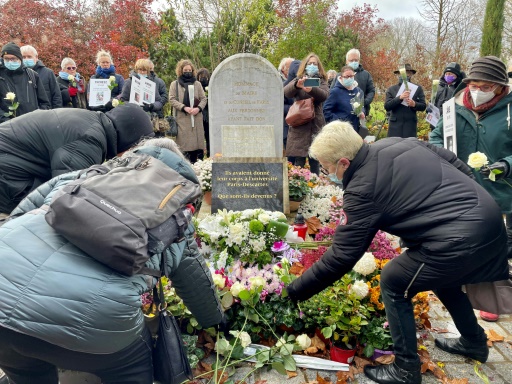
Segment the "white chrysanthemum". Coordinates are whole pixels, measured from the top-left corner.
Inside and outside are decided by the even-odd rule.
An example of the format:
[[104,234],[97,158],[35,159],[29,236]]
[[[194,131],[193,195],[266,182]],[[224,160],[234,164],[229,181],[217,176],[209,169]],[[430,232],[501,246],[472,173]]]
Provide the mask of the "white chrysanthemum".
[[246,288],[238,281],[231,286],[230,290],[231,294],[235,297],[238,297],[240,292]]
[[368,285],[363,281],[359,280],[358,280],[353,284],[352,284],[349,290],[349,294],[353,294],[360,299],[364,298],[368,295],[369,291]]
[[230,246],[235,245],[233,244],[241,245],[247,237],[248,235],[248,230],[247,226],[242,223],[235,223],[237,224],[233,224],[229,225],[229,234],[226,240],[226,244]]
[[219,289],[223,289],[225,286],[225,280],[223,276],[219,274],[215,274],[212,276],[214,285],[218,287]]
[[354,271],[364,276],[366,276],[372,273],[376,270],[377,266],[375,259],[372,253],[368,252],[366,252],[363,256],[356,264],[353,268]]
[[229,256],[227,251],[225,248],[219,255],[216,265],[217,269],[220,269],[225,268],[228,257]]
[[251,239],[249,242],[250,247],[252,248],[254,252],[260,252],[265,250],[266,248],[265,238],[261,237],[256,239]]
[[296,338],[296,342],[300,347],[303,351],[304,350],[310,347],[312,343],[311,339],[305,334],[301,334]]

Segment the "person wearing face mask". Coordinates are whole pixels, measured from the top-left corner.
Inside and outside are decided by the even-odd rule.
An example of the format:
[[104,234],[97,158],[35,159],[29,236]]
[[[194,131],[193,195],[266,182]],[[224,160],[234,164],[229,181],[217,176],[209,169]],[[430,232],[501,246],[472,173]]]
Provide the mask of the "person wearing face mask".
[[[42,82],[37,72],[23,65],[23,57],[19,46],[12,42],[4,45],[1,50],[2,64],[0,68],[0,123],[38,109],[50,109],[50,104]],[[18,106],[15,111],[9,109],[9,107],[13,107],[17,102]],[[6,99],[7,95],[15,97],[13,100]]]
[[[148,78],[150,71],[151,65],[149,59],[140,59],[135,63],[134,70],[130,73],[130,77],[125,82],[121,93],[118,98],[124,102],[129,102],[130,98],[132,79],[134,77],[139,78]],[[153,112],[156,113],[161,112],[163,105],[160,94],[158,91],[157,85],[155,82],[155,103],[150,103],[144,102],[141,106],[144,111],[150,114]]]
[[359,134],[360,128],[360,124],[359,119],[365,117],[364,111],[359,115],[354,114],[351,100],[353,99],[359,94],[362,100],[364,96],[363,91],[359,88],[357,83],[354,79],[355,73],[351,66],[346,66],[341,69],[341,75],[337,80],[334,88],[331,88],[329,96],[323,107],[323,111],[326,122],[329,122],[337,120],[349,122]]
[[[512,93],[505,64],[498,58],[494,56],[484,56],[473,62],[468,75],[463,81],[467,86],[455,93],[456,131],[457,156],[463,161],[467,163],[471,153],[480,152],[486,155],[489,163],[489,167],[483,167],[478,171],[473,169],[476,180],[492,195],[505,215],[508,235],[508,259],[512,258],[512,126],[511,115]],[[435,129],[431,132],[429,140],[433,145],[444,146],[443,120],[441,119]],[[481,312],[482,319],[489,321],[497,321],[499,317],[495,314]],[[489,180],[490,170],[500,171],[495,176],[495,181]]]
[[60,108],[62,107],[62,98],[60,88],[53,71],[45,66],[42,61],[38,59],[38,52],[32,45],[25,45],[20,48],[23,56],[23,64],[27,67],[32,69],[37,72],[46,92],[51,105],[51,109]]
[[[91,79],[108,79],[112,76],[114,76],[116,85],[111,91],[111,99],[105,105],[93,107],[89,106],[88,109],[96,111],[100,111],[105,112],[113,108],[112,103],[112,99],[117,98],[121,93],[124,86],[125,81],[122,75],[116,73],[116,69],[110,52],[103,50],[99,50],[96,56],[96,61],[97,67],[95,73],[91,77]],[[87,88],[87,93],[89,96],[89,88]]]
[[344,190],[342,219],[335,232],[332,245],[316,263],[285,288],[292,301],[303,301],[320,292],[348,273],[365,253],[379,229],[400,237],[407,248],[397,257],[385,265],[381,274],[380,289],[392,338],[395,360],[389,365],[365,365],[364,372],[367,377],[379,384],[421,384],[422,378],[412,300],[416,293],[433,290],[452,317],[461,338],[437,338],[434,345],[441,350],[486,362],[489,354],[486,334],[479,324],[462,285],[477,282],[491,282],[508,278],[508,265],[505,252],[506,232],[499,207],[487,191],[470,178],[471,169],[450,151],[413,138],[385,138],[368,146],[347,122],[335,121],[325,126],[315,138],[309,151],[311,157],[317,158],[332,180],[341,185]]
[[[389,120],[388,137],[400,137],[404,138],[417,136],[417,112],[426,110],[426,104],[424,92],[420,85],[412,97],[410,91],[405,90],[400,94],[397,93],[400,90],[403,80],[398,69],[394,73],[398,78],[398,83],[389,87],[386,91],[386,97],[384,105],[385,110],[389,113]],[[406,73],[408,82],[410,82],[412,77],[416,72],[410,64],[405,64]],[[406,105],[402,104],[404,101]]]
[[[375,94],[375,88],[371,74],[366,70],[363,67],[361,63],[361,55],[358,49],[353,48],[348,51],[346,55],[346,65],[350,66],[354,70],[355,74],[355,80],[358,84],[358,87],[363,91],[364,95],[364,108],[367,116],[369,115],[371,107],[371,102],[373,101]],[[330,85],[331,90],[337,83],[336,80]],[[337,79],[342,74],[340,73],[336,75]]]
[[[205,149],[205,134],[203,124],[203,116],[202,112],[207,104],[207,99],[202,84],[196,79],[196,70],[191,61],[185,59],[178,62],[176,68],[177,79],[171,83],[169,90],[169,98],[171,106],[176,112],[176,118],[178,126],[178,134],[176,138],[176,142],[192,164],[199,159],[203,159]],[[189,91],[189,86],[193,87],[194,92],[192,96]]]
[[[286,156],[290,156],[294,157],[294,165],[304,167],[308,156],[308,151],[314,136],[319,132],[325,123],[325,119],[323,113],[323,104],[329,95],[329,88],[327,82],[327,76],[320,60],[316,54],[310,53],[300,64],[295,78],[284,86],[284,96],[292,98],[296,101],[313,97],[314,101],[315,117],[310,121],[302,125],[295,127],[290,126],[288,133],[286,151]],[[304,87],[304,81],[308,78],[320,78],[320,86],[316,87]],[[309,163],[311,172],[319,174],[320,169],[318,161],[309,157]],[[292,64],[290,67],[289,78],[292,71]]]

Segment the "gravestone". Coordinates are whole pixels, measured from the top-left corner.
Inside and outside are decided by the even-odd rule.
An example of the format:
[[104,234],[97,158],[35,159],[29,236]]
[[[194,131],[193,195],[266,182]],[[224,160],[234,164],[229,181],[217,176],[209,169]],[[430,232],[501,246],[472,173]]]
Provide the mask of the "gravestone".
[[281,157],[273,158],[237,158],[219,157],[214,159],[212,166],[212,181],[213,187],[211,212],[215,213],[220,209],[240,211],[259,208],[271,211],[278,211],[289,213],[288,184],[288,170],[286,158]]
[[208,95],[210,134],[210,151],[211,155],[220,154],[224,157],[237,157],[241,158],[256,157],[283,157],[283,90],[282,81],[277,70],[269,61],[258,55],[246,53],[242,53],[231,56],[218,65],[211,77],[208,89]]

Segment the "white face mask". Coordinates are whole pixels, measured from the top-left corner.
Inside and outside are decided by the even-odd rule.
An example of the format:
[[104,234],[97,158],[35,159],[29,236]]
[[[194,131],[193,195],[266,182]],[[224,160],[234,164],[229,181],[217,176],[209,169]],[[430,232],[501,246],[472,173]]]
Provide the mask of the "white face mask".
[[472,90],[470,91],[475,107],[477,107],[489,101],[494,98],[495,94],[494,91],[483,92],[483,91],[476,89],[478,90]]

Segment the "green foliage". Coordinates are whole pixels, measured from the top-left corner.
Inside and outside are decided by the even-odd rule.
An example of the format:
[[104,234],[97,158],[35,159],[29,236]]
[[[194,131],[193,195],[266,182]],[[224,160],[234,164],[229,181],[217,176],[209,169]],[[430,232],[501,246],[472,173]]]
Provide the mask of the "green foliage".
[[326,56],[324,56],[323,61],[324,68],[329,69],[334,69],[338,72],[346,63],[346,55],[349,50],[360,45],[359,39],[356,33],[349,29],[344,27],[337,27],[333,35],[329,36],[326,43],[328,48]]
[[482,42],[481,41],[480,54],[482,56],[493,55],[499,57],[501,54],[503,29],[504,25],[504,9],[506,0],[488,0],[487,3],[483,27]]
[[370,117],[367,121],[369,130],[369,135],[376,136],[376,140],[378,140],[387,137],[388,127],[388,122],[386,116],[386,112],[384,108],[384,101],[376,101],[374,100],[371,105],[371,113]]
[[196,348],[196,344],[198,340],[198,336],[192,335],[182,334],[183,344],[186,350],[186,353],[191,366],[191,368],[195,368],[200,360],[204,359],[205,353],[201,348]]
[[388,350],[392,347],[393,343],[390,332],[389,331],[389,327],[383,327],[386,321],[386,317],[379,317],[375,316],[369,321],[368,325],[364,327],[360,335],[359,340],[361,344],[365,345],[364,352],[365,356],[371,357],[376,349],[384,350]]

